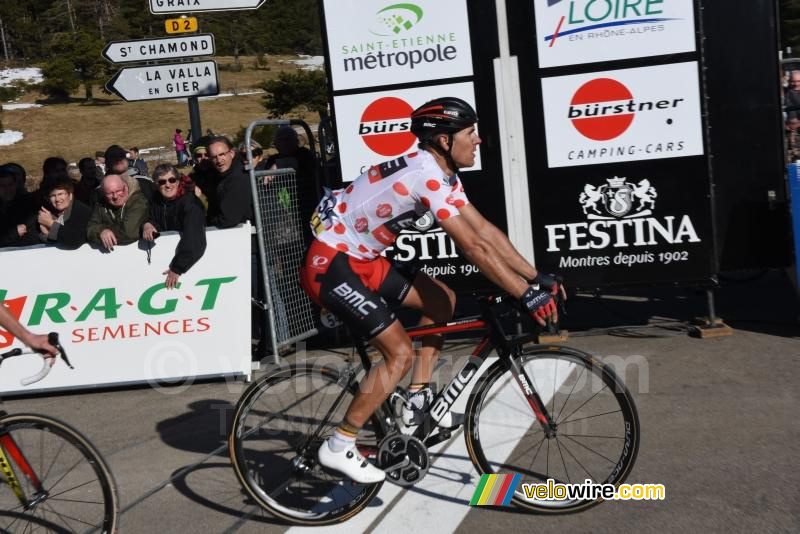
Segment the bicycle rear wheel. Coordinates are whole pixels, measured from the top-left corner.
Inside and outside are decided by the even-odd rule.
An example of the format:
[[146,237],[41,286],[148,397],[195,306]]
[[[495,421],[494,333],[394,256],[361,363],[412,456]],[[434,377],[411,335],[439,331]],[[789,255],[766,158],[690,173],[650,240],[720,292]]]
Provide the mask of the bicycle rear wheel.
[[[94,532],[111,533],[116,532],[119,505],[117,491],[111,472],[100,454],[89,440],[69,425],[53,418],[30,414],[15,414],[0,419],[0,441],[26,500],[32,503],[26,510],[13,491],[0,491],[0,532]],[[39,492],[25,472],[30,469],[39,480],[43,491]]]
[[512,501],[516,505],[539,512],[555,514],[578,511],[598,503],[603,499],[575,498],[560,500],[545,500],[526,497],[522,484],[543,484],[552,478],[556,483],[581,484],[588,479],[595,483],[618,485],[624,481],[634,464],[640,442],[638,414],[631,394],[612,369],[585,353],[565,347],[539,346],[524,350],[518,359],[557,426],[555,434],[548,438],[534,414],[514,377],[498,362],[480,379],[468,401],[465,435],[470,458],[482,474],[506,473],[521,474],[521,479]]
[[[246,390],[236,406],[229,442],[230,455],[236,474],[245,490],[262,508],[288,522],[303,525],[322,525],[345,521],[363,509],[379,491],[383,483],[359,484],[338,473],[327,470],[317,463],[317,450],[342,419],[354,396],[357,385],[346,381],[333,369],[306,364],[294,366],[261,377]],[[359,433],[357,445],[365,458],[374,457],[383,434],[374,420]]]

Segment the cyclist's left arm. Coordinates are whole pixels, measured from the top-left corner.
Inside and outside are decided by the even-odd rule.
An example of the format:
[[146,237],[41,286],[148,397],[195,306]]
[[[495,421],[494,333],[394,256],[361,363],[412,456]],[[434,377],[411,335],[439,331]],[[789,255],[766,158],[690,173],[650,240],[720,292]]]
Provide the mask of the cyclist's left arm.
[[491,244],[496,249],[497,253],[503,257],[510,268],[515,272],[526,280],[531,280],[536,277],[537,271],[516,249],[504,233],[481,215],[479,211],[471,204],[467,204],[459,209],[459,213],[478,235]]
[[[17,338],[30,348],[37,350],[41,350],[53,356],[58,355],[58,350],[49,343],[47,335],[40,335],[34,334],[21,325],[5,306],[0,301],[0,326],[7,330],[13,336]],[[55,361],[52,358],[50,365]]]

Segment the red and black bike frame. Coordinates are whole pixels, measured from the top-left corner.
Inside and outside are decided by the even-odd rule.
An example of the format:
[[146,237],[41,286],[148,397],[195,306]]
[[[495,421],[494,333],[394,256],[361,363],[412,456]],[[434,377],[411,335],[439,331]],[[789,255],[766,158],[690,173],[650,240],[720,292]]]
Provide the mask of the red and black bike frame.
[[[2,424],[2,419],[7,413],[0,411],[0,474],[12,489],[26,511],[37,504],[45,494],[40,480],[18,445]],[[15,473],[11,460],[17,465],[36,490],[33,499],[28,499]]]

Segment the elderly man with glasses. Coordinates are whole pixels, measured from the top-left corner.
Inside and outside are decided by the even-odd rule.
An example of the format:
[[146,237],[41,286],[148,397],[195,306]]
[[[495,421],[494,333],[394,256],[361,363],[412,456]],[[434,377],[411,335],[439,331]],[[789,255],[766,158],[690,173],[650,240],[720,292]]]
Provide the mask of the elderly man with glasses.
[[125,245],[138,241],[140,234],[140,229],[149,216],[149,208],[147,200],[140,191],[130,192],[128,183],[119,175],[111,174],[104,177],[101,183],[102,199],[95,207],[88,224],[87,235],[88,241],[99,245],[112,252],[115,245]]

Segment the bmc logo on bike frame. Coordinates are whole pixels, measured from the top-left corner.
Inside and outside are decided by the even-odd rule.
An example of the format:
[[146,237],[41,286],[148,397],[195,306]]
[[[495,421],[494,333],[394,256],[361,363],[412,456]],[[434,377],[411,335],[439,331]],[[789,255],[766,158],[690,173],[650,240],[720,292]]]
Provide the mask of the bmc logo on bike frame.
[[455,377],[438,399],[431,410],[431,415],[436,422],[440,421],[449,409],[477,371],[477,367],[473,365],[468,365]]
[[373,310],[378,308],[377,305],[367,300],[367,298],[359,292],[354,290],[345,282],[343,282],[332,291],[338,296],[342,298],[343,302],[350,305],[365,315],[369,315],[371,309]]

